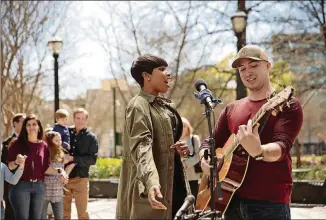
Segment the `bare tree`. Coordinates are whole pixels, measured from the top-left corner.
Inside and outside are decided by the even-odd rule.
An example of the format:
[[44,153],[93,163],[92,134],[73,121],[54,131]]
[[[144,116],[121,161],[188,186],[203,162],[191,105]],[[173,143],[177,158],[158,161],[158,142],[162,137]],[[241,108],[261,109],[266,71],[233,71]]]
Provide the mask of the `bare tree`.
[[[163,57],[168,60],[172,71],[174,80],[172,88],[167,96],[174,99],[175,91],[185,85],[179,85],[178,81],[182,79],[182,75],[187,68],[194,69],[206,64],[212,48],[211,46],[214,41],[216,42],[217,35],[232,30],[226,25],[225,18],[221,14],[221,19],[217,23],[215,18],[206,15],[214,9],[208,7],[209,2],[167,2],[163,4],[156,2],[137,3],[137,5],[130,2],[124,3],[117,3],[107,2],[99,5],[110,16],[110,20],[98,20],[92,23],[90,27],[93,31],[94,40],[99,42],[108,55],[108,64],[110,75],[116,79],[121,77],[131,82],[129,71],[132,60],[137,56],[147,53],[156,54]],[[184,98],[181,98],[176,101],[176,106],[181,106]],[[187,85],[189,89],[193,82],[189,81]],[[193,80],[197,73],[193,72]],[[184,95],[189,90],[184,90]],[[129,100],[123,99],[126,103]],[[176,96],[180,97],[180,93]]]
[[297,6],[301,11],[305,13],[307,17],[310,21],[314,27],[319,27],[321,35],[323,36],[325,52],[326,54],[326,2],[325,0],[311,1],[313,0],[306,1],[302,1],[302,0],[297,2]]
[[43,100],[40,94],[42,91],[41,84],[48,70],[44,64],[47,52],[47,40],[61,29],[66,12],[68,8],[68,4],[64,2],[60,3],[50,2],[31,2],[1,1],[1,84],[1,99],[2,125],[5,131],[2,135],[7,136],[10,128],[10,121],[14,113],[19,112],[29,112],[37,106],[41,104]]

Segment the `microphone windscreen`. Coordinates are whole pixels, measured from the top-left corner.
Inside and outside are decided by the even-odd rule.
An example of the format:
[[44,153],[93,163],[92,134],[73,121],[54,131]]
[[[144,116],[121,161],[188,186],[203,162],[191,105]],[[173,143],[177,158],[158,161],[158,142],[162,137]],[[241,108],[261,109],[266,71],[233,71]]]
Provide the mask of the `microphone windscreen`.
[[207,88],[207,84],[205,80],[201,79],[197,79],[195,82],[195,87],[197,91],[200,91],[200,85],[205,85],[206,89]]

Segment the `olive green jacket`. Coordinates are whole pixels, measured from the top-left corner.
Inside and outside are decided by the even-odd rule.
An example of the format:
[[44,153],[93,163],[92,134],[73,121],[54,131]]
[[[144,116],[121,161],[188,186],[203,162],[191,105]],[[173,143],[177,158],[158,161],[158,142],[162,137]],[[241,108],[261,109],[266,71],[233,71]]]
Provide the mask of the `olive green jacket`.
[[[146,93],[141,90],[138,95],[132,98],[126,108],[125,115],[125,121],[123,135],[123,147],[122,164],[118,189],[116,219],[172,219],[172,200],[175,150],[169,147],[174,144],[173,132],[169,112],[165,106],[166,102],[159,98]],[[167,210],[157,210],[152,208],[147,198],[148,190],[155,185],[160,185],[163,198],[161,202],[167,207]],[[182,129],[182,121],[181,123],[181,131]]]

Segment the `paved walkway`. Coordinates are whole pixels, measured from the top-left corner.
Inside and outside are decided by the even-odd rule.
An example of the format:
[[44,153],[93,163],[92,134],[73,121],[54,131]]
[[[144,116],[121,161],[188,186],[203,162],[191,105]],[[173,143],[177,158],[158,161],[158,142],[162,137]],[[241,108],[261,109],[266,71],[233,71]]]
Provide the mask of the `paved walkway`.
[[[88,207],[89,213],[91,219],[114,219],[115,217],[116,203],[116,199],[91,199],[90,198]],[[291,215],[293,220],[296,219],[324,219],[326,220],[326,204],[325,206],[317,207],[296,207],[296,206],[291,208]],[[77,213],[74,205],[73,203],[72,212],[72,219],[77,219]]]

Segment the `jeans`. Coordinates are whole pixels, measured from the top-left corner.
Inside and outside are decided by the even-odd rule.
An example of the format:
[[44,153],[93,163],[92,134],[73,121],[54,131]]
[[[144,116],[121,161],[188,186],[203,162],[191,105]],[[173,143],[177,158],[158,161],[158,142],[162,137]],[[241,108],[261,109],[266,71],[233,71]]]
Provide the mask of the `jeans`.
[[42,209],[43,211],[44,195],[45,191],[43,182],[36,182],[20,181],[15,185],[11,186],[9,193],[9,198],[14,210],[15,218],[18,219],[25,219],[36,220],[41,219]]
[[238,197],[234,196],[229,205],[224,215],[224,220],[290,220],[291,218],[290,212],[290,208],[289,204],[286,204],[269,201],[242,199]]
[[48,201],[44,201],[43,209],[42,214],[42,219],[47,219],[48,207],[49,203],[51,204],[55,220],[63,219],[63,201],[58,202],[54,203]]
[[1,216],[1,220],[5,219],[4,218],[5,213],[4,212],[5,210],[4,205],[4,201],[2,201],[1,204],[1,211],[0,209]]

